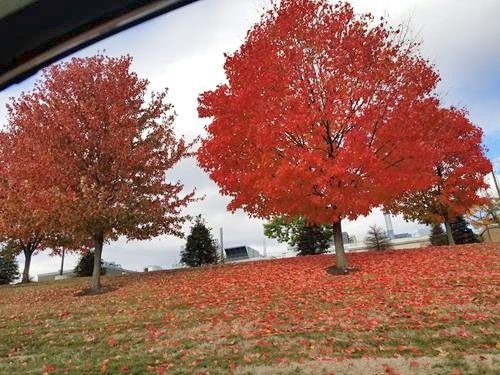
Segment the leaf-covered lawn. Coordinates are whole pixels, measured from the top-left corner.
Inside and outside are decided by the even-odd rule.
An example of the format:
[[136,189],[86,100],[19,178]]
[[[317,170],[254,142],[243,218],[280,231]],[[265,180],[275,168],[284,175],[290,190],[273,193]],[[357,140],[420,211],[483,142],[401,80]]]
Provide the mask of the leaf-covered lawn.
[[88,279],[70,280],[43,284],[0,288],[0,373],[137,373],[289,373],[359,373],[359,366],[367,373],[454,373],[496,373],[495,367],[500,368],[500,348],[499,325],[500,245],[476,245],[350,254],[347,259],[357,270],[346,276],[332,275],[327,272],[334,260],[332,255],[312,256],[182,271],[154,273],[104,279],[104,284],[114,290],[98,296],[77,296],[87,285]]

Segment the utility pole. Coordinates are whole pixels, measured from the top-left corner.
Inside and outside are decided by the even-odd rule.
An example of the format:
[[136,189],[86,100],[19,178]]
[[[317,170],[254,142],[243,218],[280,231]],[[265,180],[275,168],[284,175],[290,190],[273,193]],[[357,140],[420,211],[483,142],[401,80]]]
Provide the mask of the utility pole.
[[264,258],[267,258],[266,240],[265,236],[263,239],[263,254]]
[[224,228],[220,227],[220,241],[221,259],[221,263],[224,263],[224,257],[225,259],[224,253],[223,236],[223,229]]

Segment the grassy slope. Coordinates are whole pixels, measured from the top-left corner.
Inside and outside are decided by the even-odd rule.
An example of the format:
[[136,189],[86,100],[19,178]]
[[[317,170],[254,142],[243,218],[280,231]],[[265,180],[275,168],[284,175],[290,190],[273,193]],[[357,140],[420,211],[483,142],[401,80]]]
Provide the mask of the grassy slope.
[[478,373],[493,374],[500,365],[499,320],[500,244],[356,254],[349,255],[349,262],[358,270],[347,276],[335,276],[326,272],[333,261],[332,256],[314,256],[174,272],[162,272],[104,279],[104,284],[115,290],[96,296],[77,296],[78,292],[87,286],[88,279],[69,280],[50,283],[0,288],[0,374],[33,373],[175,373],[330,373],[390,373],[395,369],[405,373]]

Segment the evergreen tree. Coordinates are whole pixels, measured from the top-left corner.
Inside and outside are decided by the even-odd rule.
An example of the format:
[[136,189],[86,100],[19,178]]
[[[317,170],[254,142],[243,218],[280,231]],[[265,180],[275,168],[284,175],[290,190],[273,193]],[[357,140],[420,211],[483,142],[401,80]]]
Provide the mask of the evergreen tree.
[[463,216],[458,216],[454,223],[452,221],[451,226],[452,234],[456,244],[476,243],[480,241],[479,240],[467,223]]
[[[83,277],[92,276],[93,272],[94,262],[94,252],[90,251],[87,253],[82,255],[79,260],[77,265],[74,270],[74,271],[79,277]],[[105,269],[102,265],[103,265],[103,260],[101,260],[101,271],[101,275],[105,275]]]
[[321,226],[317,225],[309,225],[305,224],[302,228],[299,234],[297,242],[297,251],[299,256],[306,255],[311,255],[325,253],[330,245],[330,237],[325,236],[325,234]]
[[431,241],[431,245],[436,246],[448,245],[448,239],[446,233],[444,232],[442,227],[440,223],[432,223],[431,233],[429,237],[430,243]]
[[217,263],[218,256],[217,251],[217,242],[212,237],[210,231],[211,229],[206,226],[205,222],[199,214],[195,219],[194,225],[191,228],[191,232],[187,238],[185,249],[181,251],[181,262],[191,267],[197,267],[206,264],[213,264]]
[[370,226],[370,227],[366,237],[364,241],[369,249],[382,250],[390,247],[390,240],[383,229],[376,225]]
[[14,255],[8,251],[8,245],[0,251],[0,284],[8,284],[16,280],[19,276],[18,265]]

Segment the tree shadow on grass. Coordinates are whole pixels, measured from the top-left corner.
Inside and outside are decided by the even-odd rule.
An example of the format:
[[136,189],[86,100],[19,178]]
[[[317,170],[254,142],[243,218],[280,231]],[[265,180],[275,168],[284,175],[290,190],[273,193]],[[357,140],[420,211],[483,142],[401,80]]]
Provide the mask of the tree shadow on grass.
[[353,273],[359,272],[361,270],[358,268],[347,268],[346,270],[342,270],[335,267],[337,266],[331,266],[325,269],[326,273],[331,274],[329,275],[342,276],[342,275],[346,276]]

